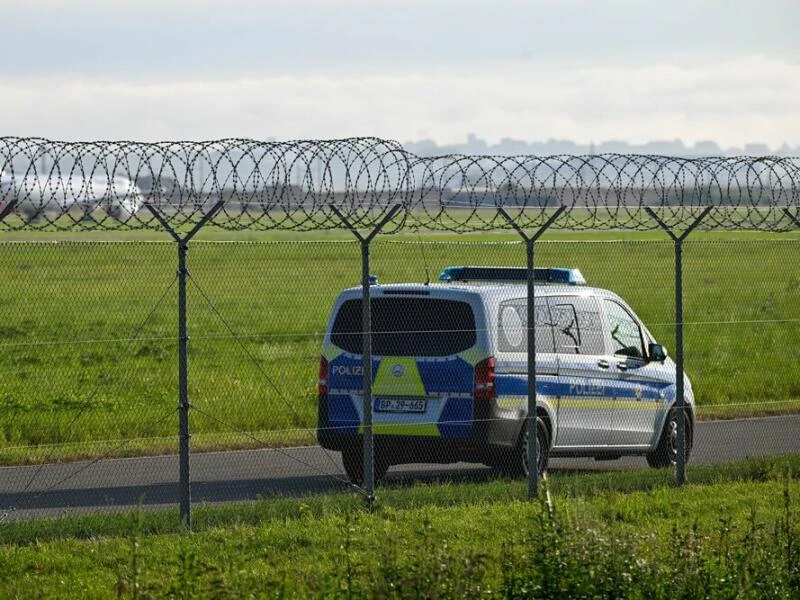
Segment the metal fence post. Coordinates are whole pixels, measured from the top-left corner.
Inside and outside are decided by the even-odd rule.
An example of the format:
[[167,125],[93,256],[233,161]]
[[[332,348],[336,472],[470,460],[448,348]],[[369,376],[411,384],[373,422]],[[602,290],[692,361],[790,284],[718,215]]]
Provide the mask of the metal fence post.
[[13,197],[0,211],[0,223],[13,211],[16,206],[18,199]]
[[531,499],[538,495],[538,460],[539,456],[538,437],[536,429],[537,416],[536,381],[535,313],[535,287],[534,283],[535,263],[534,245],[537,240],[552,224],[566,208],[563,204],[556,211],[532,236],[528,236],[502,207],[498,207],[498,211],[518,233],[524,241],[526,246],[527,290],[526,308],[527,312],[527,359],[528,381],[527,413],[526,417],[528,436],[527,457],[529,469],[528,478],[528,494]]
[[178,410],[179,414],[179,474],[180,518],[185,527],[191,530],[191,498],[189,457],[190,453],[190,445],[189,410],[191,406],[188,397],[188,339],[186,286],[188,274],[186,258],[188,250],[188,243],[201,228],[222,208],[224,201],[219,201],[194,227],[186,236],[182,237],[172,228],[164,217],[149,202],[144,205],[177,243],[178,257],[178,362],[179,396]]
[[330,205],[331,209],[360,242],[362,273],[361,279],[362,285],[362,345],[363,399],[362,403],[364,416],[363,455],[363,465],[364,485],[366,493],[366,504],[368,508],[372,508],[374,501],[374,442],[372,422],[372,367],[370,277],[370,260],[369,247],[372,240],[400,209],[400,204],[394,206],[373,230],[365,237],[360,234],[335,205]]
[[673,240],[675,252],[675,304],[676,336],[676,404],[678,424],[677,441],[676,474],[677,485],[682,487],[685,483],[686,449],[686,433],[684,371],[683,322],[682,257],[682,243],[697,226],[713,207],[708,205],[680,236],[676,235],[649,206],[644,209]]
[[794,224],[796,226],[800,229],[800,218],[796,217],[797,216],[792,215],[788,208],[784,208],[783,211],[786,215]]
[[186,285],[188,271],[186,266],[187,240],[178,239],[178,340],[179,418],[179,469],[180,491],[180,509],[181,519],[187,528],[191,528],[191,505],[189,463],[189,443],[190,439],[189,422],[188,377],[188,339]]

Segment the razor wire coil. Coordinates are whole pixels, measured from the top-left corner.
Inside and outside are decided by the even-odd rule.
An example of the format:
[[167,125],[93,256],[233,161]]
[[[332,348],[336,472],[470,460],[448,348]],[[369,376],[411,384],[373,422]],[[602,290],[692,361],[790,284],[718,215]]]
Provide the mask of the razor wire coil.
[[567,207],[553,227],[574,230],[651,230],[659,227],[642,208],[655,208],[666,225],[678,229],[689,226],[705,207],[713,207],[702,226],[707,229],[782,231],[795,228],[786,211],[800,211],[800,158],[769,156],[683,158],[668,156],[624,154],[535,156],[480,156],[450,155],[423,157],[405,151],[398,142],[373,138],[268,142],[245,139],[156,142],[105,141],[85,142],[53,141],[40,138],[0,137],[0,230],[127,230],[161,228],[153,213],[142,209],[146,203],[156,208],[170,226],[177,229],[193,227],[220,200],[224,206],[209,222],[221,229],[307,231],[339,228],[343,224],[330,207],[335,206],[355,228],[373,229],[396,204],[402,207],[384,233],[427,230],[463,233],[508,229],[512,226],[496,211],[501,206],[523,229],[541,226],[555,207]]

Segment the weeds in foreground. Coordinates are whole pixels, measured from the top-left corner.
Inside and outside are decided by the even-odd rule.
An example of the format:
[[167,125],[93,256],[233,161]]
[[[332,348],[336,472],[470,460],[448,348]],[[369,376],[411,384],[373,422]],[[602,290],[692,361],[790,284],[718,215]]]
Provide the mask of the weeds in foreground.
[[[499,572],[489,567],[491,559],[487,553],[459,554],[449,550],[446,534],[436,534],[424,523],[415,545],[402,551],[392,547],[382,551],[380,568],[362,581],[358,597],[409,598],[474,598],[483,597],[522,598],[734,598],[797,598],[800,569],[800,529],[786,478],[783,495],[783,515],[773,523],[762,523],[754,510],[742,526],[736,527],[730,519],[721,518],[717,530],[703,531],[697,522],[675,524],[665,540],[646,532],[624,533],[612,524],[583,524],[556,509],[550,512],[542,501],[515,532],[502,542],[497,561]],[[417,560],[403,560],[409,554]],[[323,588],[313,591],[325,595]]]
[[[800,587],[800,521],[797,514],[796,483],[785,473],[782,486],[770,484],[770,496],[748,513],[713,517],[697,518],[675,500],[676,514],[692,514],[691,518],[677,516],[649,528],[647,518],[614,517],[617,511],[596,512],[566,497],[549,507],[546,501],[479,502],[467,507],[379,508],[371,513],[350,508],[317,518],[304,505],[287,531],[276,520],[265,520],[263,525],[213,529],[204,533],[168,534],[168,543],[159,545],[143,529],[141,514],[134,520],[116,565],[116,585],[98,583],[99,596],[137,599],[154,598],[380,598],[638,598],[671,599],[797,598]],[[481,527],[471,528],[465,520],[486,519]],[[20,596],[14,590],[33,589],[6,587],[9,597]],[[34,544],[30,553],[39,555],[41,550]],[[0,582],[11,583],[1,571]],[[313,529],[325,532],[315,537]]]
[[116,585],[117,598],[129,597],[134,600],[138,600],[140,596],[141,562],[141,542],[143,530],[143,513],[140,505],[137,511],[133,515],[133,520],[128,542],[130,549],[130,560],[128,573],[122,564],[117,571],[117,587]]

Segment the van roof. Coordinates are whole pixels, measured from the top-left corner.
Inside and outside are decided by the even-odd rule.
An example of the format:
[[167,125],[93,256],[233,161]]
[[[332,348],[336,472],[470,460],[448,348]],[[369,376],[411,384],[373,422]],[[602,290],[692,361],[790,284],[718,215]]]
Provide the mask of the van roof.
[[[370,293],[380,295],[425,295],[434,291],[438,296],[441,292],[452,292],[456,294],[468,293],[479,296],[512,297],[526,296],[527,292],[527,285],[518,283],[473,282],[465,283],[454,282],[442,283],[400,283],[378,284],[370,286]],[[610,296],[618,296],[606,289],[587,286],[561,285],[534,285],[534,292],[537,296],[556,295],[582,296],[587,295]],[[361,297],[361,285],[343,290],[348,296]]]

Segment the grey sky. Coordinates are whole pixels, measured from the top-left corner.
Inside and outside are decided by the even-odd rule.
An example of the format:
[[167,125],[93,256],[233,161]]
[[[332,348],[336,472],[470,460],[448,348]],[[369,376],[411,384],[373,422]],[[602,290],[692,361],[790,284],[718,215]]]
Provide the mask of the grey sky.
[[800,101],[800,5],[796,0],[610,1],[548,0],[516,2],[350,0],[255,1],[161,0],[68,2],[1,0],[3,23],[0,51],[5,59],[0,75],[0,135],[37,135],[76,139],[119,137],[143,139],[227,137],[332,137],[373,134],[406,140],[429,137],[445,143],[473,132],[490,140],[510,136],[524,139],[571,138],[579,141],[610,139],[713,139],[725,145],[753,142],[800,144]]

